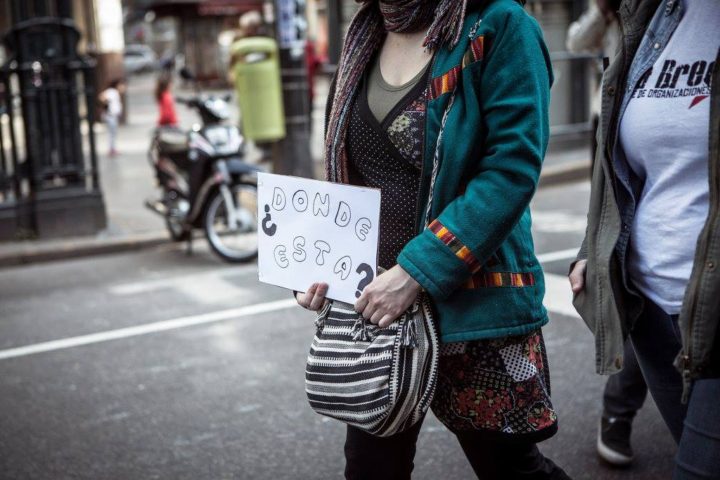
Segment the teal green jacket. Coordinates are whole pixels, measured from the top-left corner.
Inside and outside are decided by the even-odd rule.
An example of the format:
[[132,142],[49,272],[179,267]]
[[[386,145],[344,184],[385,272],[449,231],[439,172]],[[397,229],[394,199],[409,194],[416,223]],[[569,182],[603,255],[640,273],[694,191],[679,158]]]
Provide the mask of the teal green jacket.
[[547,324],[547,313],[543,305],[544,287],[543,271],[534,253],[529,204],[536,189],[549,135],[548,107],[552,74],[549,56],[538,23],[514,0],[493,0],[482,9],[468,12],[461,42],[452,49],[442,48],[436,53],[431,70],[430,98],[428,103],[423,173],[421,182],[418,228],[424,227],[436,146],[443,116],[454,90],[455,98],[448,115],[437,157],[438,167],[430,212],[431,225],[407,244],[398,257],[398,262],[430,295],[436,308],[443,343],[523,334]]

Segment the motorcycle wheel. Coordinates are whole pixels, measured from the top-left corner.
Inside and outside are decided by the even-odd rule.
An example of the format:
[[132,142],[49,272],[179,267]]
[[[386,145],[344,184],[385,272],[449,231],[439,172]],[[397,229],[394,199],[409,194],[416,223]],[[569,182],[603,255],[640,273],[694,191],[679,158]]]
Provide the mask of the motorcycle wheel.
[[241,183],[230,187],[235,210],[238,217],[237,227],[233,228],[228,224],[226,201],[220,189],[214,191],[208,201],[203,223],[206,237],[210,246],[215,253],[224,260],[232,263],[247,262],[257,257],[258,250],[257,241],[257,186],[249,183]]

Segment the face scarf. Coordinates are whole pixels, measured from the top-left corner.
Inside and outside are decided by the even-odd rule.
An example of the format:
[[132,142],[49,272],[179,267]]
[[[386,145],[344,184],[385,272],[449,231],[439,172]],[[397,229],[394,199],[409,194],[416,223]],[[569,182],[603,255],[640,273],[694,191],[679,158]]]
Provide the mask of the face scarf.
[[467,4],[467,0],[360,0],[362,5],[350,24],[341,55],[335,81],[335,94],[328,122],[325,143],[325,155],[326,179],[333,182],[347,183],[348,179],[345,144],[350,108],[363,74],[371,58],[380,47],[387,31],[402,33],[411,33],[427,28],[427,33],[423,45],[427,50],[434,51],[441,45],[447,44],[452,47],[459,42]]

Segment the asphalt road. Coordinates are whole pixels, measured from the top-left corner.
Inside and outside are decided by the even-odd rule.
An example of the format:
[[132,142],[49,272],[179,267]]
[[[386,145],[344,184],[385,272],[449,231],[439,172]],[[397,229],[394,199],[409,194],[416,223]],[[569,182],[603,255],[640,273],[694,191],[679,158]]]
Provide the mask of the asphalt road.
[[[314,414],[307,404],[304,392],[304,361],[314,331],[311,315],[290,305],[288,292],[257,283],[256,267],[224,265],[199,243],[193,256],[188,257],[180,246],[169,245],[136,253],[90,258],[0,270],[0,479],[330,479],[342,477],[344,426]],[[569,291],[563,279],[568,262],[566,250],[578,247],[582,235],[588,194],[587,183],[541,190],[534,203],[536,248],[543,255],[550,289],[546,300],[552,320],[545,330],[551,369],[553,399],[561,420],[559,433],[540,447],[575,479],[669,479],[674,445],[650,399],[637,418],[633,439],[638,459],[630,470],[612,470],[597,459],[594,446],[604,378],[594,375],[592,337],[569,307]],[[455,439],[432,417],[426,420],[418,447],[414,479],[468,479],[474,477]]]

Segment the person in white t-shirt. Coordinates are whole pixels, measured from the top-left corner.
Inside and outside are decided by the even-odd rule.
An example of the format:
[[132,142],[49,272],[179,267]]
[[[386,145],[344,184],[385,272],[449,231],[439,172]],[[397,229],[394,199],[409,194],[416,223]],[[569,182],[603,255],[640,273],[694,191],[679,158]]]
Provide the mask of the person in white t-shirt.
[[[609,373],[607,352],[618,351],[619,341],[629,334],[636,357],[659,412],[678,446],[673,480],[720,478],[720,283],[715,282],[720,234],[717,193],[720,183],[720,40],[720,0],[624,0],[620,9],[624,35],[622,55],[605,71],[597,162],[603,162],[594,170],[586,239],[569,276],[577,308],[589,325],[597,325],[598,365]],[[614,359],[617,369],[624,365],[620,353]]]
[[116,142],[117,136],[117,131],[120,119],[123,111],[122,96],[125,90],[125,85],[123,79],[116,79],[111,82],[108,88],[101,92],[99,98],[103,108],[103,113],[102,117],[108,128],[109,146],[109,156],[114,158],[117,154]]

